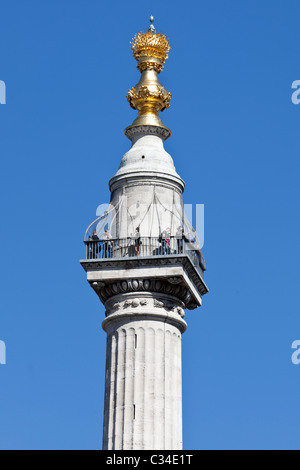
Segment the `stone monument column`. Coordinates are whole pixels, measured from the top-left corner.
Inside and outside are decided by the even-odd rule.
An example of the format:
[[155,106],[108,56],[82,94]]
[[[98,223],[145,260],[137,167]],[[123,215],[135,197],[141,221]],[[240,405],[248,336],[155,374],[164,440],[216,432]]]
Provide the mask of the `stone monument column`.
[[[205,264],[195,232],[184,216],[182,196],[185,184],[176,171],[172,157],[164,150],[164,142],[172,134],[159,117],[159,112],[169,107],[171,96],[160,83],[158,77],[168,56],[170,48],[167,38],[154,29],[152,16],[149,30],[137,34],[132,43],[132,50],[142,76],[139,83],[128,92],[127,98],[132,108],[140,113],[131,126],[126,128],[125,134],[132,142],[131,148],[123,157],[118,171],[109,183],[113,215],[110,228],[112,238],[107,242],[85,240],[88,256],[81,263],[87,273],[87,279],[106,309],[105,316],[102,326],[107,335],[103,445],[103,449],[114,450],[182,450],[182,394],[181,345],[182,335],[187,326],[184,320],[185,309],[192,310],[202,305],[202,296],[209,291],[204,281]],[[180,227],[183,235],[179,238]]]

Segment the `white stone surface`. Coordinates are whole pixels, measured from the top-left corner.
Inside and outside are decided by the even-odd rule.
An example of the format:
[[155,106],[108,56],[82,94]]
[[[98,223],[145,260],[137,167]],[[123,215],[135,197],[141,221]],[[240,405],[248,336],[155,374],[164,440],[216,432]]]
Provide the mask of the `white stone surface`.
[[[182,396],[181,361],[181,333],[185,328],[185,323],[178,314],[171,314],[164,309],[159,301],[147,296],[145,306],[138,308],[139,313],[133,312],[134,306],[128,310],[124,307],[115,314],[109,315],[102,324],[107,333],[107,352],[105,398],[103,449],[114,450],[156,450],[163,449],[178,450],[182,449]],[[155,316],[154,310],[158,310],[160,318]],[[156,302],[156,308],[151,302]]]
[[162,173],[165,172],[168,174],[180,178],[176,171],[173,160],[170,154],[165,151],[162,138],[156,135],[139,135],[133,138],[131,149],[123,156],[118,172],[117,172],[116,176],[124,175],[122,174],[135,171],[143,171],[147,170],[153,172],[158,172]]
[[110,182],[110,188],[112,193],[111,200],[112,205],[117,208],[116,213],[111,229],[113,236],[117,238],[125,238],[134,234],[136,227],[140,227],[141,237],[159,237],[163,230],[170,226],[174,229],[172,235],[175,235],[177,227],[182,224],[183,212],[182,195],[184,188],[184,183],[176,171],[172,157],[165,151],[162,137],[155,135],[139,134],[133,138],[132,148],[123,156],[119,170]]

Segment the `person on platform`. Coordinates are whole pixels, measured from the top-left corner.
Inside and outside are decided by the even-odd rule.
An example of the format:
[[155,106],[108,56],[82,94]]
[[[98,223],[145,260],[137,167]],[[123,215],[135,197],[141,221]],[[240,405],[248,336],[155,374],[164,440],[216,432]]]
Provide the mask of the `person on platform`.
[[135,242],[134,248],[135,256],[139,256],[140,254],[140,245],[142,244],[141,240],[140,229],[138,226],[136,229],[136,231],[134,236]]
[[177,242],[177,254],[183,254],[183,241],[185,237],[183,226],[179,226],[177,229],[175,237]]
[[169,227],[162,232],[161,238],[162,252],[163,255],[169,255],[171,252],[170,246],[171,242],[171,231]]
[[105,229],[103,235],[102,234],[103,246],[103,258],[111,258],[112,256],[112,246],[113,242],[111,241],[112,239],[112,237],[108,229]]
[[95,259],[97,258],[97,254],[100,252],[101,248],[97,242],[101,241],[100,240],[97,234],[96,230],[94,230],[92,236],[89,237],[89,241],[91,242],[89,245],[89,259]]

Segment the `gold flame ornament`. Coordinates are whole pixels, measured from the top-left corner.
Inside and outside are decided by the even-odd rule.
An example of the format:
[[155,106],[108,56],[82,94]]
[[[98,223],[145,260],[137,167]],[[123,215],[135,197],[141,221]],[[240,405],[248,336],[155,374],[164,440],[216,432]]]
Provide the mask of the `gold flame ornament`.
[[161,85],[158,78],[158,74],[162,71],[170,50],[169,42],[165,35],[157,33],[153,23],[154,19],[152,15],[150,18],[150,26],[147,31],[137,33],[133,39],[131,46],[134,57],[138,63],[137,67],[141,74],[141,78],[138,84],[128,91],[127,99],[131,107],[139,112],[137,117],[131,126],[125,129],[125,135],[130,136],[131,132],[128,132],[133,128],[143,126],[152,126],[159,127],[165,130],[165,138],[170,136],[171,132],[168,128],[164,126],[159,116],[159,112],[169,108],[172,95]]

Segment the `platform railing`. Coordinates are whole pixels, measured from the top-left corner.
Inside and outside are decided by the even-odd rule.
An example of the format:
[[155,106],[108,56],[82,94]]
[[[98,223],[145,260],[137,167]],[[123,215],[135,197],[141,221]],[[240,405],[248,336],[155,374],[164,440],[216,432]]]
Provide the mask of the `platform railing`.
[[85,241],[86,249],[86,260],[98,260],[117,259],[160,256],[181,255],[187,255],[190,259],[197,270],[199,270],[202,276],[205,269],[205,264],[201,250],[192,242],[184,238],[171,237],[167,239],[162,238],[144,237],[137,238],[131,237],[118,239],[102,240],[97,241],[93,240]]

